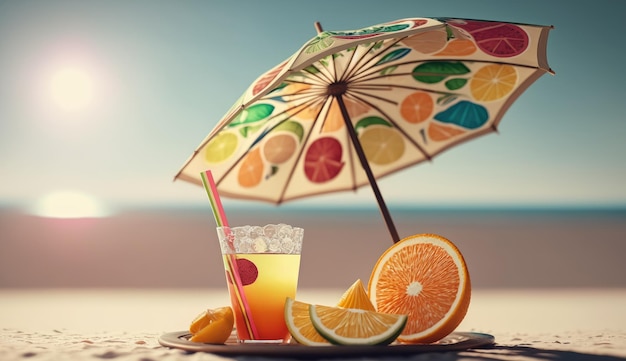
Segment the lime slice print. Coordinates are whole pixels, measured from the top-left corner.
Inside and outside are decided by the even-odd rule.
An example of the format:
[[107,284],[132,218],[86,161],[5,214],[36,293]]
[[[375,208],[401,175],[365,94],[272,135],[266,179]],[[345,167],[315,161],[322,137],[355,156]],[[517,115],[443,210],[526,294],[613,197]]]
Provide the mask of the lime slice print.
[[396,161],[404,154],[405,148],[404,140],[398,130],[390,127],[373,126],[364,130],[359,137],[359,141],[362,146],[368,161],[375,164],[384,165],[392,163]]
[[273,131],[287,131],[292,133],[297,136],[298,140],[301,141],[304,135],[304,129],[302,125],[295,121],[289,120],[280,124],[273,129]]
[[318,139],[311,144],[306,153],[305,158],[304,171],[307,178],[314,183],[321,183],[326,182],[334,178],[339,174],[343,167],[342,156],[343,150],[339,141],[330,137],[324,137]]
[[224,161],[233,155],[237,148],[238,142],[237,135],[231,132],[221,132],[209,142],[206,146],[204,150],[205,158],[206,162],[214,164],[219,163]]

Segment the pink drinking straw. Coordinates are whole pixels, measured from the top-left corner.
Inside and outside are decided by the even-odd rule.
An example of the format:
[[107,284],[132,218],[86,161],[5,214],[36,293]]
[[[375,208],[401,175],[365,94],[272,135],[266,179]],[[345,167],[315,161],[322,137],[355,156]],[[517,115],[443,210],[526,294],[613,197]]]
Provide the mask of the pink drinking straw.
[[233,239],[223,207],[217,189],[214,179],[210,170],[207,170],[201,173],[201,177],[210,202],[217,226],[223,227],[228,245],[231,251],[227,258],[227,262],[229,269],[228,275],[231,282],[235,287],[235,294],[239,306],[249,335],[251,339],[258,339],[258,333],[251,315],[250,307],[247,301],[237,266]]

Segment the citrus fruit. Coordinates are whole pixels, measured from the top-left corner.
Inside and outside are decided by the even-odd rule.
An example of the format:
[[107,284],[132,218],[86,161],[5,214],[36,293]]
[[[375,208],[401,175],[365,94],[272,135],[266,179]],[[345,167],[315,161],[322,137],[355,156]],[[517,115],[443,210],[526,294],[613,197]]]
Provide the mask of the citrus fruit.
[[368,296],[362,281],[359,278],[349,289],[345,291],[337,305],[337,307],[361,309],[372,311],[376,311]]
[[331,137],[323,137],[314,141],[307,150],[305,157],[304,171],[307,178],[314,183],[322,183],[330,180],[336,177],[343,167],[342,156],[343,150],[339,141]]
[[424,121],[429,118],[433,111],[434,107],[434,101],[428,93],[419,91],[421,92],[415,92],[407,96],[402,102],[400,106],[400,113],[405,120],[410,123],[419,123]]
[[385,345],[394,341],[406,325],[407,319],[407,315],[381,313],[367,310],[325,306],[319,305],[309,305],[310,319],[317,332],[333,344],[346,345]]
[[471,289],[469,274],[462,254],[454,244],[443,237],[432,234],[418,234],[403,239],[386,250],[378,260],[372,272],[368,286],[370,298],[379,312],[409,315],[407,325],[398,337],[398,341],[412,343],[428,343],[438,341],[453,331],[464,318],[470,303]]
[[470,89],[473,97],[480,101],[490,101],[499,99],[509,94],[514,88],[517,83],[518,76],[516,71],[513,67],[509,65],[492,64],[483,67],[476,72],[470,81]]
[[215,137],[209,141],[204,150],[205,160],[209,163],[219,163],[227,159],[234,154],[235,150],[237,149],[238,141],[237,135],[231,132],[221,132]]
[[389,164],[399,159],[404,153],[405,149],[405,145],[401,135],[396,129],[383,126],[372,126],[363,130],[358,139],[369,162],[380,165],[384,165]]
[[310,304],[298,301],[288,297],[285,304],[285,322],[291,335],[294,340],[301,344],[311,346],[315,346],[330,345],[330,343],[317,332],[310,319],[309,312],[309,308]]
[[263,148],[263,153],[266,159],[270,162],[274,164],[280,164],[286,162],[295,152],[297,146],[296,141],[292,135],[286,134],[278,134],[271,137],[264,143]]
[[257,185],[261,182],[263,175],[263,170],[264,166],[262,158],[261,159],[260,149],[256,148],[247,154],[241,164],[238,174],[238,181],[241,186],[246,187],[252,187]]
[[203,312],[194,319],[191,324],[189,330],[192,336],[189,340],[193,342],[212,343],[225,343],[232,333],[234,322],[233,312],[231,307],[222,307],[215,309],[209,309]]

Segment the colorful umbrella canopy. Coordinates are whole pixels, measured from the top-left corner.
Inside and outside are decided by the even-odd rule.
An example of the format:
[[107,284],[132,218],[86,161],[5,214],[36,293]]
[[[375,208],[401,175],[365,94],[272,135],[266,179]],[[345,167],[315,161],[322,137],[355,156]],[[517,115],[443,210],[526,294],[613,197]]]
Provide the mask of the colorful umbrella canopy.
[[319,194],[355,189],[368,184],[372,187],[393,241],[400,240],[375,179],[426,160],[457,144],[494,131],[508,108],[533,82],[546,72],[552,73],[547,63],[546,49],[549,26],[447,18],[409,18],[352,31],[323,31],[318,26],[318,34],[288,59],[261,76],[251,85],[187,160],[175,178],[202,185],[200,175],[206,168],[212,171],[221,195],[278,203]]

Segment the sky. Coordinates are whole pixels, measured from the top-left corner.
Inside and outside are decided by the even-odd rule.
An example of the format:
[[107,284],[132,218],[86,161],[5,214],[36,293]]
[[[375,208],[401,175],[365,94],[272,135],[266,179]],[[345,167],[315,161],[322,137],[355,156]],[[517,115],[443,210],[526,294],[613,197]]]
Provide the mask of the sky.
[[[620,1],[530,0],[504,3],[498,0],[456,1],[355,0],[310,2],[279,0],[255,1],[192,1],[136,0],[132,1],[0,0],[0,204],[32,209],[56,193],[83,199],[83,205],[111,209],[123,206],[203,206],[207,201],[203,188],[172,179],[188,157],[253,80],[291,55],[315,34],[314,21],[320,21],[325,30],[352,30],[401,18],[437,16],[509,21],[554,26],[548,41],[548,61],[556,75],[543,75],[517,100],[504,116],[497,134],[486,135],[444,152],[430,163],[417,165],[379,180],[379,186],[388,204],[429,205],[626,205],[626,123],[623,110],[626,56],[623,51],[623,7]],[[299,204],[376,204],[370,189],[364,187],[355,192],[338,193],[292,202]]]

